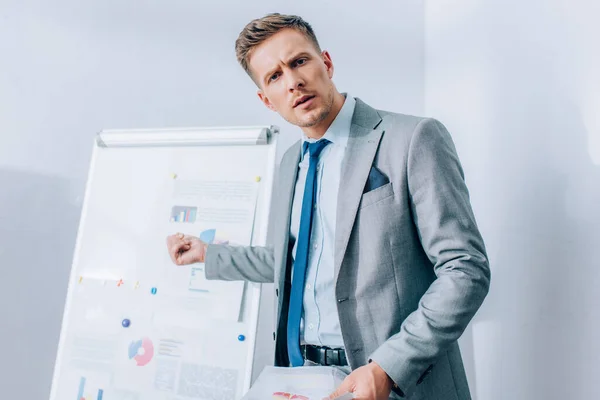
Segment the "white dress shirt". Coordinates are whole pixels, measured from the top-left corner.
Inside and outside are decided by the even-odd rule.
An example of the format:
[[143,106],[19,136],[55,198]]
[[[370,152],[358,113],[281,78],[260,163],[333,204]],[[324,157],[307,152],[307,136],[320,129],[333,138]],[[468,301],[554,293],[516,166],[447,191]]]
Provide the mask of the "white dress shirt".
[[[342,349],[343,345],[335,295],[334,268],[334,251],[338,190],[340,185],[342,164],[347,144],[356,100],[347,94],[344,105],[323,137],[331,142],[320,154],[318,163],[316,180],[317,186],[316,202],[313,217],[303,303],[303,314],[301,322],[301,343]],[[295,258],[303,195],[309,163],[309,158],[302,155],[300,160],[291,216],[290,239],[295,241],[291,257]],[[303,136],[303,141],[313,142],[317,141]]]

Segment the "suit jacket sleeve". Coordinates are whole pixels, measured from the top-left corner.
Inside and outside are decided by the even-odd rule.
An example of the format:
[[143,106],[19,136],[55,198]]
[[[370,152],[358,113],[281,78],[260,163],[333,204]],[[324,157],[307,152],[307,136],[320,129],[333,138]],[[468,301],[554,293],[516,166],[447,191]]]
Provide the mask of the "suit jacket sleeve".
[[403,321],[400,331],[390,338],[371,355],[370,360],[377,362],[407,396],[414,389],[419,379],[448,347],[459,338],[487,295],[490,281],[490,272],[485,248],[472,211],[461,165],[450,135],[442,124],[431,118],[420,122],[415,129],[409,147],[407,159],[408,186],[414,222],[424,249],[437,277],[419,301],[418,308]]
[[207,251],[205,259],[205,270],[206,278],[210,280],[241,280],[262,283],[274,283],[274,255],[272,247],[246,246],[209,245]]

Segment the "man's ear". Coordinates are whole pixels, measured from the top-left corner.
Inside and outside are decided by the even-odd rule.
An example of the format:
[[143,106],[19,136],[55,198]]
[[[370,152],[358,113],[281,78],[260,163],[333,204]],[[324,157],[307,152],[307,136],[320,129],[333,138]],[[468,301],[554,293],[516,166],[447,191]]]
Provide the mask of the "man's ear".
[[325,49],[321,54],[324,63],[327,69],[328,75],[331,80],[334,72],[334,68],[332,60],[330,54]]
[[273,105],[268,98],[262,91],[263,90],[259,90],[258,89],[257,94],[262,103],[268,108],[272,111],[276,111],[275,107]]

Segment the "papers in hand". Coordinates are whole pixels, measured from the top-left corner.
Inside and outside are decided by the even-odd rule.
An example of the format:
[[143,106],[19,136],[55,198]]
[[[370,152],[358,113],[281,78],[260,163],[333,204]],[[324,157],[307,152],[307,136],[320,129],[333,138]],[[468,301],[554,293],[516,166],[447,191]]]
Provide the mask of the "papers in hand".
[[[288,368],[268,366],[263,370],[254,384],[242,400],[317,400],[328,399],[328,396],[335,391],[345,378],[346,374],[342,371],[333,367],[315,366]],[[349,398],[345,395],[339,398],[341,400],[352,399],[351,393]]]

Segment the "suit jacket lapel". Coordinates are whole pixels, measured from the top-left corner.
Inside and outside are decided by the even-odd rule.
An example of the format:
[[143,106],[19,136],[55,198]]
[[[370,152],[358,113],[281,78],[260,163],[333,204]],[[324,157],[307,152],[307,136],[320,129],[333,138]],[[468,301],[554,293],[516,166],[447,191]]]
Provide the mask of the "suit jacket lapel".
[[334,258],[335,270],[334,280],[337,282],[341,266],[347,247],[354,223],[363,191],[383,133],[383,129],[376,129],[382,120],[377,111],[357,98],[347,146],[342,166],[341,181],[338,194]]
[[276,218],[274,229],[274,238],[281,238],[281,253],[283,258],[280,265],[276,265],[275,268],[280,268],[278,287],[283,288],[285,273],[285,269],[288,253],[288,248],[291,217],[291,212],[295,186],[297,178],[298,166],[300,159],[301,141],[297,141],[286,153],[281,162],[279,170],[280,176],[279,185],[280,192],[274,194],[278,200],[278,211]]
[[277,322],[276,326],[277,338],[275,349],[275,366],[289,366],[289,361],[287,353],[287,343],[286,332],[289,297],[289,287],[286,288],[285,282],[289,253],[289,240],[291,212],[300,156],[301,141],[298,141],[287,151],[282,159],[279,169],[277,192],[273,194],[274,198],[275,218],[273,227],[275,252],[275,274],[278,293]]

